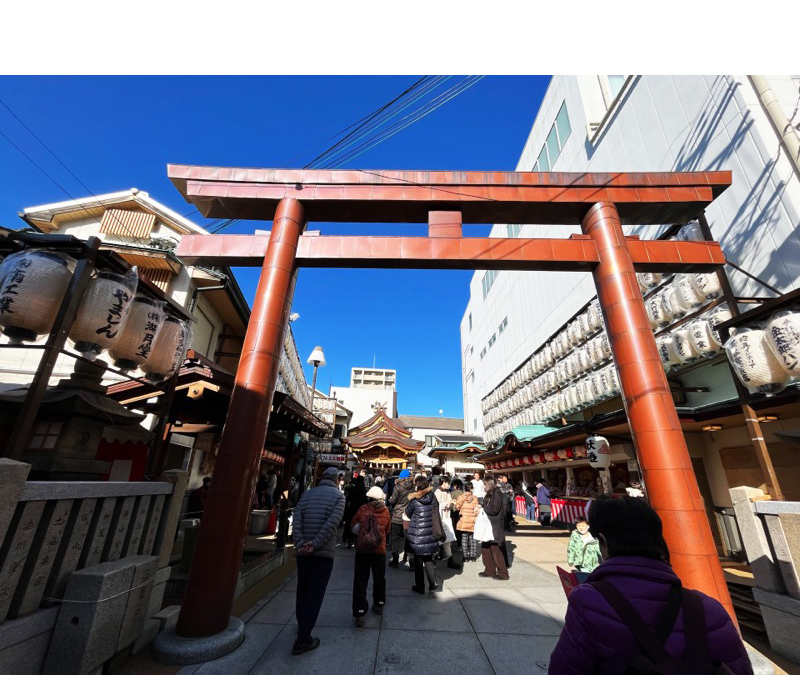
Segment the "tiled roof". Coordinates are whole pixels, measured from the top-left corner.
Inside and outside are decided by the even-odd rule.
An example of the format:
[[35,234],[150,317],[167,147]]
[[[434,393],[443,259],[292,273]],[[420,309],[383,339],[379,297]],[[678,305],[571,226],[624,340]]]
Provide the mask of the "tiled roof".
[[461,418],[430,417],[424,416],[400,415],[399,418],[408,428],[420,428],[453,431],[463,431],[465,421]]

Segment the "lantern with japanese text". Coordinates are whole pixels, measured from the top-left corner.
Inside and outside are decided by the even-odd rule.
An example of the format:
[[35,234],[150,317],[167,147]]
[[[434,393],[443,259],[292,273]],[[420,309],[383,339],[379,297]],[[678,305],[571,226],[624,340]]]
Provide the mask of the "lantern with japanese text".
[[122,370],[131,370],[145,363],[150,357],[155,343],[164,321],[164,302],[151,299],[141,295],[137,295],[132,303],[127,320],[118,339],[108,352],[115,360],[115,365]]
[[710,321],[706,318],[701,317],[690,322],[687,327],[689,335],[692,345],[699,355],[706,357],[710,357],[720,351],[722,347],[716,338],[711,326]]
[[587,438],[585,443],[586,453],[590,465],[595,468],[605,468],[609,467],[611,462],[610,457],[610,446],[606,438],[594,435]]
[[800,312],[792,311],[781,311],[772,315],[768,322],[766,332],[768,346],[779,360],[787,371],[794,376],[800,376]]
[[554,455],[553,451],[546,451],[545,450],[544,455],[545,460],[549,462],[554,460]]
[[154,344],[152,355],[142,366],[148,380],[159,382],[169,377],[177,371],[183,363],[190,339],[190,328],[187,322],[181,320],[171,316],[167,316],[157,339]]
[[133,267],[124,275],[102,270],[90,280],[77,311],[76,317],[69,334],[75,345],[75,349],[86,358],[93,360],[104,350],[113,346],[124,328],[138,282],[137,267]]
[[13,344],[35,340],[40,336],[50,332],[70,282],[75,261],[68,256],[40,250],[25,250],[8,256],[0,267],[0,322],[5,334]]
[[759,329],[742,328],[737,330],[736,334],[725,343],[725,348],[729,361],[733,364],[734,370],[742,384],[752,392],[760,392],[769,395],[782,391],[791,380],[791,375],[784,366],[783,361],[779,359],[768,345],[766,331]]

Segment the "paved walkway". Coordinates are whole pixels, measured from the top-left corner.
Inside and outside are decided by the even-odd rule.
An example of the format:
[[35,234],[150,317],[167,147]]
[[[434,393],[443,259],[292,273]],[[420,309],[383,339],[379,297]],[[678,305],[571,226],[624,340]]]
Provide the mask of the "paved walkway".
[[566,599],[555,572],[529,562],[539,528],[524,527],[513,539],[517,544],[510,571],[511,581],[503,582],[477,577],[483,566],[479,562],[467,563],[460,574],[438,562],[437,572],[443,590],[422,597],[410,591],[414,576],[406,569],[387,568],[387,600],[384,616],[367,613],[366,627],[356,628],[352,620],[351,599],[354,559],[354,551],[339,546],[331,578],[314,635],[322,640],[319,649],[296,657],[290,654],[296,631],[294,612],[296,578],[289,579],[282,587],[265,598],[244,617],[247,624],[245,643],[233,653],[215,661],[183,668],[179,675],[213,675],[313,673],[360,675],[364,674],[417,673],[460,674],[467,668],[470,675],[520,672],[546,674],[550,655],[562,628]]

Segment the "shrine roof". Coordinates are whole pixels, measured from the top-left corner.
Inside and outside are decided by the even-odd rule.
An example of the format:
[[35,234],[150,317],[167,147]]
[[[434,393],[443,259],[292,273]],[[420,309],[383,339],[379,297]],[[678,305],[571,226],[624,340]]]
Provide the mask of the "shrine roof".
[[342,443],[356,450],[364,450],[374,447],[384,447],[391,444],[404,452],[413,453],[419,452],[424,446],[424,441],[417,441],[411,437],[411,433],[399,419],[389,417],[383,409],[379,409],[373,417],[357,427],[352,429],[350,435],[341,439]]

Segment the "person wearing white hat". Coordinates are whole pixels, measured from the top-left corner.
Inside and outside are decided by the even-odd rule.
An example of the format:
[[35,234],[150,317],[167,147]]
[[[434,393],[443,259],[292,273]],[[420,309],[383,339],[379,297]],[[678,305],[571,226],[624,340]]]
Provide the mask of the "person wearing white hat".
[[367,598],[367,588],[371,572],[373,579],[373,613],[382,614],[386,599],[386,547],[387,537],[391,528],[391,515],[384,503],[385,495],[379,486],[373,486],[367,493],[368,502],[360,507],[350,523],[352,531],[357,535],[355,545],[356,550],[353,585],[353,614],[357,627],[365,626],[368,605]]

